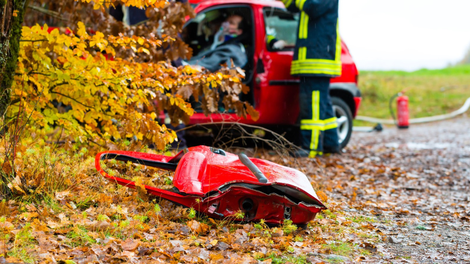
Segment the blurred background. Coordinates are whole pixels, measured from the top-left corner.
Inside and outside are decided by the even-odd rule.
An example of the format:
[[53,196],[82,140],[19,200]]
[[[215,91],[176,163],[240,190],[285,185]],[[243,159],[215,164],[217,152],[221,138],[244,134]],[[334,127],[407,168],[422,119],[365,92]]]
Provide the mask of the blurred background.
[[364,70],[399,70],[412,71],[424,68],[431,69],[442,68],[457,64],[466,58],[466,62],[470,64],[470,13],[470,0],[396,0],[392,1],[378,0],[341,0],[340,5],[340,33],[347,44],[359,69]]

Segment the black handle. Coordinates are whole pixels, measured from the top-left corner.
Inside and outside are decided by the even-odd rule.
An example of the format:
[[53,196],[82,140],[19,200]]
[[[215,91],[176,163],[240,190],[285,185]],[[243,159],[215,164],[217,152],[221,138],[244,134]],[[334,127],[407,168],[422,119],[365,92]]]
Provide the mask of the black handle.
[[101,160],[113,159],[123,161],[129,161],[133,163],[153,167],[169,170],[176,170],[178,164],[176,163],[171,163],[156,161],[148,160],[134,157],[126,155],[113,153],[105,153],[101,156]]
[[251,172],[255,175],[259,182],[263,183],[267,183],[268,181],[268,180],[255,164],[243,153],[241,153],[237,156],[239,156],[239,159],[245,166],[249,168]]

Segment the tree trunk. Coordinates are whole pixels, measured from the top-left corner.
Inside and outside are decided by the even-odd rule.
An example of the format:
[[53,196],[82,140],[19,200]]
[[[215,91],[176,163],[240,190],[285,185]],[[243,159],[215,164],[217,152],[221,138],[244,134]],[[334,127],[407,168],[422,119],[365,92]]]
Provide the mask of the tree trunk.
[[[3,135],[7,129],[6,111],[10,103],[11,88],[14,78],[17,65],[21,35],[22,26],[24,15],[27,5],[28,0],[0,0],[0,122],[3,121],[0,125],[0,130]],[[11,190],[6,184],[11,181],[15,174],[14,169],[14,152],[12,156],[8,153],[1,153],[5,155],[5,160],[2,165],[3,169],[3,172],[0,177],[0,194],[1,198],[6,198],[11,194]],[[5,170],[5,165],[10,165],[11,171]],[[14,144],[16,142],[9,142]]]
[[26,6],[28,0],[0,0],[0,117],[4,116],[10,101],[10,94],[11,88],[14,78],[19,50],[19,46],[21,35],[21,31],[24,15],[27,5]]

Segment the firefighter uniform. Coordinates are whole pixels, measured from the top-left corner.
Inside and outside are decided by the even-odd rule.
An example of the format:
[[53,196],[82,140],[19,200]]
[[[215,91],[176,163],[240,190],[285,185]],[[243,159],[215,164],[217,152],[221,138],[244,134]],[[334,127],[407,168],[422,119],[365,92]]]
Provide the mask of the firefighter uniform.
[[318,155],[322,155],[324,151],[331,152],[336,152],[340,150],[336,120],[329,95],[330,77],[341,76],[341,41],[338,31],[338,0],[281,0],[289,11],[300,13],[295,52],[291,68],[291,74],[301,78],[300,91],[300,105],[301,147],[307,151],[309,158]]

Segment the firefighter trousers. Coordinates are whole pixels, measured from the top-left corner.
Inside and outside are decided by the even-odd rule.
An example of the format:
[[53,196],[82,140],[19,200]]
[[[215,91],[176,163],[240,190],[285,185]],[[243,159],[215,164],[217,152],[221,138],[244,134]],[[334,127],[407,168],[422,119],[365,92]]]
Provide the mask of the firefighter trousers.
[[337,126],[337,121],[333,109],[329,93],[330,79],[329,77],[301,77],[300,88],[300,117],[301,139],[301,147],[306,150],[310,151],[309,156],[310,158],[323,154],[324,150],[340,150]]

